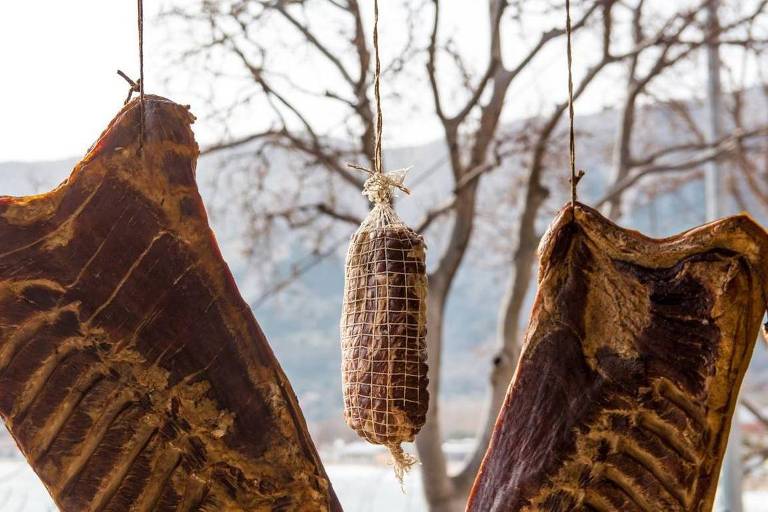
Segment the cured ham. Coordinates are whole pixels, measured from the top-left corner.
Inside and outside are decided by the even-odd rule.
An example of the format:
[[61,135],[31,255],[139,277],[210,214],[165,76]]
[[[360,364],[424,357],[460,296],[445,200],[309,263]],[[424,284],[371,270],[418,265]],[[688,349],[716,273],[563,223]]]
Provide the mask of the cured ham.
[[731,421],[741,382],[751,357],[765,311],[768,264],[768,234],[746,215],[728,218],[667,239],[655,240],[616,226],[595,211],[581,205],[563,209],[540,245],[539,287],[519,364],[496,424],[492,439],[471,493],[468,511],[591,511],[686,512],[711,510]]
[[314,511],[341,510],[307,429],[293,391],[220,255],[195,183],[198,148],[190,128],[193,118],[188,109],[160,97],[146,96],[143,145],[139,140],[139,101],[133,101],[124,107],[63,185],[38,197],[0,197],[0,413],[16,442],[62,511]]

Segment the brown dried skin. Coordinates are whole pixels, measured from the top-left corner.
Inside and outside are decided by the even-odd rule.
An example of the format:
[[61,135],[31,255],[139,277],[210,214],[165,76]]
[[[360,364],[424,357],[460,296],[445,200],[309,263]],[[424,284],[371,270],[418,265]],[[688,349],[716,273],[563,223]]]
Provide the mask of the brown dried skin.
[[138,148],[139,104],[134,100],[121,111],[64,185],[47,194],[25,198],[0,197],[0,413],[18,444],[62,511],[300,511],[340,510],[290,386],[246,303],[242,300],[210,230],[193,177],[198,151],[190,126],[193,118],[186,108],[151,95],[146,100],[146,126],[143,152]]
[[426,289],[425,246],[422,238],[405,226],[400,225],[359,232],[353,239],[348,256],[345,310],[342,317],[342,367],[346,422],[362,437],[376,444],[391,445],[412,441],[424,423],[429,401],[425,343],[426,327]]
[[764,313],[768,235],[747,216],[732,217],[667,239],[654,240],[616,226],[595,211],[579,205],[575,210],[564,208],[540,246],[539,288],[527,334],[526,343],[468,505],[468,511],[579,511],[701,512],[710,511],[739,388],[749,362]]

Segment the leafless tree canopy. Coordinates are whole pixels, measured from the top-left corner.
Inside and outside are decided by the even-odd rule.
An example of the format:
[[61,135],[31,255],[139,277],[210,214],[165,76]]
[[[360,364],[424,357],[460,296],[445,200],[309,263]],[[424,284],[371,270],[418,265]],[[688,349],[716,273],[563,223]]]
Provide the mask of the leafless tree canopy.
[[[430,195],[430,204],[419,212],[416,226],[430,239],[429,355],[431,396],[440,396],[444,313],[457,273],[467,261],[469,244],[478,244],[483,252],[498,254],[510,278],[498,310],[498,350],[489,379],[489,400],[477,450],[458,474],[448,475],[437,400],[417,441],[428,501],[433,511],[461,511],[516,362],[542,221],[564,200],[566,149],[563,118],[567,111],[565,82],[553,95],[541,96],[537,115],[509,125],[507,111],[515,107],[514,88],[550,64],[564,67],[564,13],[562,1],[489,0],[471,5],[485,10],[486,26],[476,29],[489,37],[484,58],[468,57],[461,40],[441,23],[450,3],[438,0],[387,1],[383,32],[385,40],[384,105],[397,105],[401,119],[389,119],[385,129],[394,131],[406,112],[426,116],[439,131],[444,152],[411,183],[418,191],[449,182],[449,188]],[[282,257],[279,240],[289,240],[291,248],[302,247],[309,255],[267,288],[270,294],[282,291],[320,258],[335,252],[364,215],[366,206],[359,194],[363,177],[345,164],[373,159],[373,119],[370,4],[356,0],[244,0],[202,2],[166,13],[177,29],[187,31],[189,44],[179,56],[180,67],[190,70],[190,79],[212,84],[210,91],[201,90],[210,107],[210,122],[221,128],[221,139],[205,152],[225,155],[230,172],[219,177],[234,180],[241,194],[229,203],[247,213],[249,230],[260,262]],[[619,219],[629,198],[648,198],[695,178],[702,165],[715,159],[728,163],[728,191],[740,204],[768,209],[766,123],[755,116],[744,97],[756,83],[768,99],[768,78],[758,64],[766,49],[767,0],[725,1],[719,28],[708,25],[705,15],[706,0],[671,2],[648,0],[584,0],[574,2],[573,25],[576,49],[575,98],[603,95],[618,107],[610,160],[610,181],[591,202]],[[700,126],[701,72],[702,47],[714,40],[722,44],[729,96],[728,134],[720,140],[709,142]],[[663,115],[674,138],[646,136]],[[494,172],[504,177],[488,186],[492,204],[481,201],[480,189]],[[388,27],[396,25],[399,36],[388,39]],[[584,141],[590,136],[579,129],[578,136]]]

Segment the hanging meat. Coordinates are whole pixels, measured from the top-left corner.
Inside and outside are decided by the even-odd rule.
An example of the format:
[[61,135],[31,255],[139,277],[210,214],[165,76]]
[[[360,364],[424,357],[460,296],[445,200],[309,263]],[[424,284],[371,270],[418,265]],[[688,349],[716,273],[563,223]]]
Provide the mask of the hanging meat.
[[247,304],[242,299],[212,235],[194,177],[198,148],[190,128],[193,118],[186,108],[156,96],[146,96],[143,149],[139,147],[139,101],[132,101],[119,113],[66,182],[52,192],[35,197],[0,197],[0,413],[16,442],[62,511],[301,511],[340,510],[292,390]]
[[768,234],[745,215],[728,218],[667,239],[655,240],[614,225],[595,211],[581,205],[563,209],[540,246],[539,288],[519,365],[497,421],[489,447],[471,493],[468,510],[477,512],[510,511],[624,511],[705,512],[711,509],[734,408],[765,311],[768,276]]
[[423,238],[404,223],[393,209],[393,192],[396,188],[409,193],[403,182],[408,169],[384,173],[382,152],[383,118],[381,98],[381,63],[379,49],[379,4],[375,0],[373,33],[375,64],[374,86],[377,111],[373,166],[370,170],[355,165],[351,166],[369,174],[362,191],[374,205],[351,239],[346,259],[344,294],[340,326],[342,355],[342,380],[345,422],[360,436],[371,443],[387,446],[393,458],[395,474],[401,484],[405,474],[417,461],[404,451],[400,444],[413,441],[425,422],[429,402],[426,340],[427,297],[426,246]]
[[402,481],[403,475],[415,462],[401,447],[402,442],[412,442],[425,422],[429,399],[425,341],[427,305],[426,247],[423,238],[403,223],[391,207],[392,187],[402,187],[403,173],[373,173],[366,183],[365,192],[374,204],[369,214],[352,238],[346,260],[345,286],[341,326],[342,350],[342,373],[345,419],[348,425],[369,442],[386,446],[392,454],[397,477]]

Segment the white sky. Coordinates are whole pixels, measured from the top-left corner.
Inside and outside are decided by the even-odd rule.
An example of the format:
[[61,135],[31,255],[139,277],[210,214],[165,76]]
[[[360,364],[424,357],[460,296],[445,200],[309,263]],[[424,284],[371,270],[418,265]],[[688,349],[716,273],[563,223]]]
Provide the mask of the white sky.
[[[128,89],[127,84],[115,74],[119,68],[135,78],[138,74],[136,39],[136,4],[134,0],[40,0],[35,2],[4,2],[0,14],[0,161],[16,160],[31,161],[80,156],[96,138],[120,107]],[[539,62],[535,71],[517,81],[510,92],[507,118],[534,114],[542,108],[542,98],[562,100],[564,89],[564,41],[560,40],[553,45]],[[157,12],[171,0],[145,0],[145,71],[147,91],[167,96],[181,103],[191,103],[193,112],[201,113],[191,86],[168,91],[162,77],[168,76],[164,58],[178,41],[169,40],[169,31],[158,25]],[[464,54],[481,60],[487,45],[487,8],[476,0],[453,0],[445,3],[441,33],[455,35]],[[396,105],[385,105],[388,123],[385,144],[396,145],[429,141],[438,135],[440,129],[428,107],[422,117]],[[585,113],[615,102],[617,88],[607,87],[599,93],[584,97],[577,105],[577,112]],[[401,13],[384,13],[382,33],[397,40],[400,23],[386,17]],[[197,138],[203,143],[212,141],[216,134],[202,121],[196,125]],[[504,49],[513,63],[525,49],[516,44]],[[577,50],[577,59],[586,65],[590,52],[583,43]],[[254,115],[250,112],[245,119],[232,120],[233,127],[253,125]],[[563,20],[542,20],[542,29],[561,24]],[[532,27],[531,42],[538,37],[540,28]],[[321,124],[323,112],[310,112]],[[195,0],[174,0],[176,4]],[[482,70],[483,63],[478,61],[476,68]],[[383,50],[385,62],[388,51],[386,46]],[[384,2],[383,7],[399,4]]]
[[[47,160],[82,155],[117,111],[127,92],[127,84],[115,74],[119,68],[135,78],[138,74],[136,39],[136,3],[132,0],[113,1],[95,0],[41,0],[36,2],[4,2],[0,16],[0,67],[3,71],[0,86],[0,161],[18,160],[25,161]],[[486,46],[486,8],[478,8],[476,0],[453,0],[445,10],[444,26],[459,33],[461,44],[468,54],[482,55]],[[145,0],[145,74],[148,91],[170,96],[159,77],[162,73],[163,57],[168,51],[168,32],[158,26],[156,15],[164,3],[156,0]],[[411,121],[389,131],[388,143],[415,142],[431,139],[437,134],[437,125],[421,126]],[[198,139],[204,142],[211,139],[203,124],[196,125]],[[181,103],[195,103],[182,90],[171,97]],[[399,122],[397,106],[390,106],[388,112],[392,125]],[[398,30],[391,26],[386,30]]]
[[0,160],[42,160],[81,155],[96,138],[120,107],[127,92],[127,84],[115,74],[119,68],[131,76],[137,75],[136,26],[136,3],[129,0],[118,1],[90,0],[43,0],[34,2],[4,2],[0,11],[0,67],[2,74],[0,85]]

